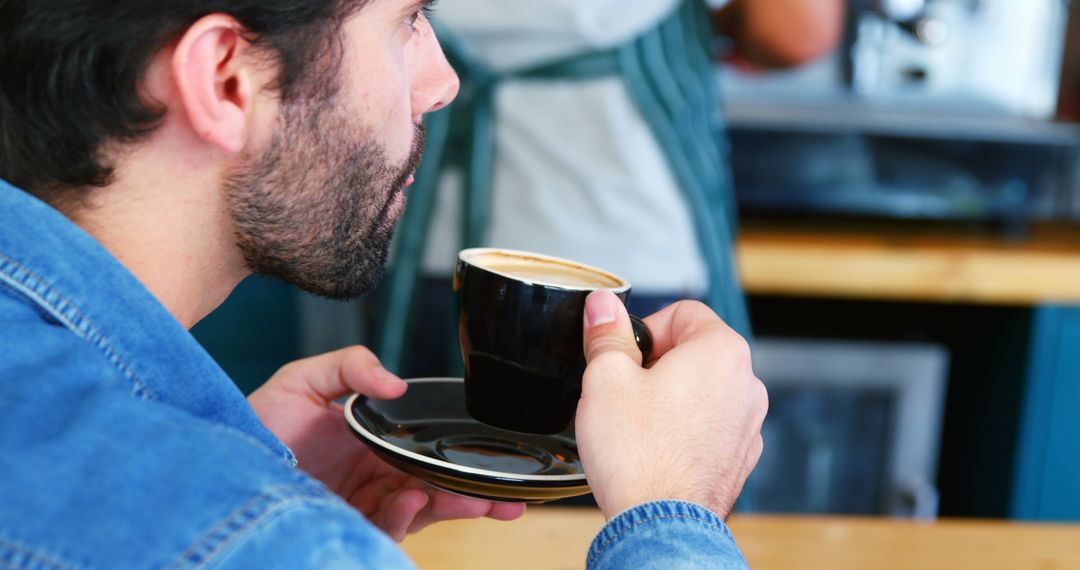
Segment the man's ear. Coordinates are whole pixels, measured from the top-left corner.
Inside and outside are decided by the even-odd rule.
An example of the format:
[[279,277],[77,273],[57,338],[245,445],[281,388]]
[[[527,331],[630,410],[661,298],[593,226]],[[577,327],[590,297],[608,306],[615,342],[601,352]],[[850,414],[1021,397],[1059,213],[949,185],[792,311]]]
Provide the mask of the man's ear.
[[199,137],[229,153],[237,153],[244,148],[248,140],[252,110],[258,90],[257,66],[251,52],[252,47],[242,36],[243,27],[233,18],[222,14],[211,14],[200,19],[186,31],[175,48],[171,62],[173,75],[190,123]]

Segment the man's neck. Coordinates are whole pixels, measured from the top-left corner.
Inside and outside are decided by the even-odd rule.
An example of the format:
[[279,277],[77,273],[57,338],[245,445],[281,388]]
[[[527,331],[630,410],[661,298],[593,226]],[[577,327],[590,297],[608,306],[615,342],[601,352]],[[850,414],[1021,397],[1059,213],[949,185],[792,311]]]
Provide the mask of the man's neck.
[[[190,328],[220,305],[248,272],[232,236],[231,223],[215,180],[193,180],[182,173],[158,171],[152,167],[127,171],[116,184],[94,190],[89,204],[72,215],[73,221],[94,237],[144,285],[185,328]],[[143,185],[128,182],[139,180]]]

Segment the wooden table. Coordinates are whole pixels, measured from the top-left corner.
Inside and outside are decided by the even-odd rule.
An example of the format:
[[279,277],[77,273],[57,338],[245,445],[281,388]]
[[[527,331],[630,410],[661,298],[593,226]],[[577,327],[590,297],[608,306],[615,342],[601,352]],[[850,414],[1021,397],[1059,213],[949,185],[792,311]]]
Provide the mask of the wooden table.
[[[982,521],[946,521],[922,523],[890,519],[753,516],[734,517],[730,525],[746,557],[754,570],[799,570],[980,569],[1025,570],[1080,569],[1080,526],[1036,525]],[[403,546],[421,570],[558,570],[583,568],[587,549],[604,520],[595,509],[558,507],[532,507],[523,519],[509,523],[486,520],[457,521],[438,525],[406,540]]]
[[923,227],[852,227],[830,230],[820,225],[746,225],[740,235],[739,255],[741,276],[745,288],[749,293],[893,300],[1020,305],[1037,305],[1047,303],[1080,303],[1080,228],[1065,226],[1038,226],[1022,241],[996,235],[976,234]]

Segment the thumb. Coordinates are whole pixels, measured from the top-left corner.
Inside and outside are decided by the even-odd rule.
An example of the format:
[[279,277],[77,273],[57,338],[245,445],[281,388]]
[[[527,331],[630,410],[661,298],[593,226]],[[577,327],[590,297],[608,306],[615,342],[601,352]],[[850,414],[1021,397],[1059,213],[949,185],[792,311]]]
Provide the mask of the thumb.
[[355,346],[292,362],[283,367],[267,382],[267,386],[275,386],[290,393],[302,394],[315,402],[325,405],[340,397],[356,392],[378,399],[393,399],[401,396],[407,390],[407,384],[381,366],[377,357],[365,347]]
[[636,343],[630,319],[625,307],[618,297],[608,290],[598,290],[588,296],[585,303],[584,342],[584,350],[587,362],[591,362],[606,354],[623,354],[637,365],[642,361],[642,355]]

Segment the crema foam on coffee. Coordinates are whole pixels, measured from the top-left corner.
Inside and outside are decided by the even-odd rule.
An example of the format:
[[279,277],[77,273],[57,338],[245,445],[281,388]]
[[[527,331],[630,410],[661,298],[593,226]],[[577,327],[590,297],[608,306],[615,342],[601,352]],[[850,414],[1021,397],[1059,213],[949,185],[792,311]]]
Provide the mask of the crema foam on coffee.
[[486,252],[471,256],[466,260],[471,264],[524,281],[537,282],[563,287],[597,289],[602,288],[619,288],[625,285],[622,281],[609,274],[590,268],[538,257],[531,257],[501,252]]

